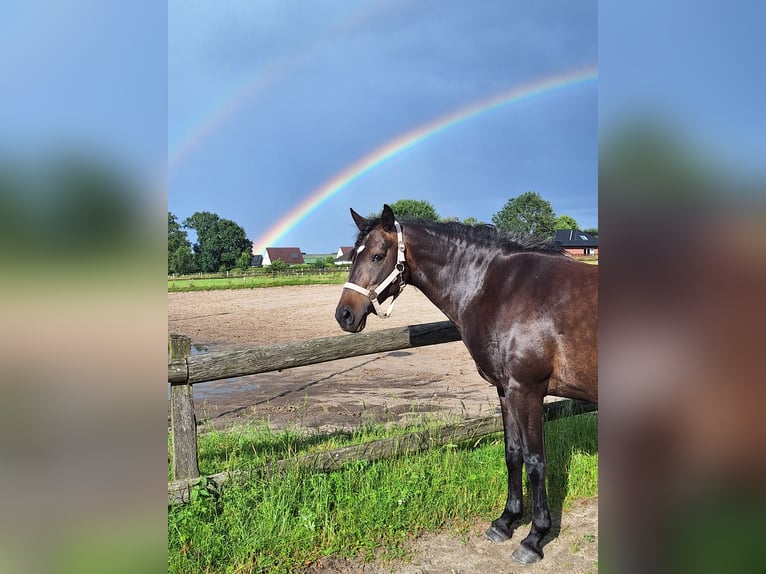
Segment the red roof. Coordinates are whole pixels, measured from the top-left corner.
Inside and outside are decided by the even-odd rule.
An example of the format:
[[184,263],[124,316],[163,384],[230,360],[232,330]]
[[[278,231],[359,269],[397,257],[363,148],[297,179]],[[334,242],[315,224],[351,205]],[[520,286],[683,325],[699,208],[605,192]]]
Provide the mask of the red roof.
[[269,260],[273,262],[279,259],[286,263],[291,265],[296,264],[304,264],[304,259],[299,247],[281,247],[279,248],[267,247],[266,252]]

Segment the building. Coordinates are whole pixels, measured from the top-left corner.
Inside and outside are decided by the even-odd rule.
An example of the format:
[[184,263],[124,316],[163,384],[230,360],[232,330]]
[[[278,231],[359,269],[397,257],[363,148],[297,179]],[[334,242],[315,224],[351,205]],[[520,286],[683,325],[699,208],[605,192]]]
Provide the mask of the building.
[[335,257],[335,265],[345,265],[350,264],[353,250],[355,248],[352,246],[341,246],[338,250]]
[[556,230],[553,238],[553,242],[562,247],[570,254],[574,256],[593,255],[598,255],[598,238],[588,233],[575,229],[570,229],[566,230]]
[[263,259],[263,266],[270,266],[274,261],[279,260],[289,265],[303,264],[304,262],[303,254],[298,247],[266,247]]

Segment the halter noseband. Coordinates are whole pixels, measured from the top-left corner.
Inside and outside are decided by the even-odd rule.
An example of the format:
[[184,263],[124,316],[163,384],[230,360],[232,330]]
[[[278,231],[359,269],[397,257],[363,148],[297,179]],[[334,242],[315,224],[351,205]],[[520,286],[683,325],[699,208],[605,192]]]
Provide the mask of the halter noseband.
[[[397,261],[395,267],[385,279],[373,289],[367,289],[351,282],[346,282],[343,286],[344,289],[350,289],[363,295],[369,299],[373,306],[377,315],[381,318],[385,319],[391,315],[396,298],[399,296],[406,285],[404,278],[405,262],[405,248],[403,240],[403,234],[401,226],[398,221],[394,221],[397,234]],[[377,299],[383,291],[396,279],[399,279],[399,292],[394,296],[385,313],[381,314],[381,306]]]

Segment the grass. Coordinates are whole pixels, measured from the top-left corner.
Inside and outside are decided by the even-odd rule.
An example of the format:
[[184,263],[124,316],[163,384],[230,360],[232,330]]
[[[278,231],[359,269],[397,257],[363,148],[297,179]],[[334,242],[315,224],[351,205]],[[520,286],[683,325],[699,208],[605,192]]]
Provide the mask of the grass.
[[[204,276],[191,276],[173,279],[168,279],[168,292],[208,291],[230,289],[245,289],[303,285],[341,284],[346,281],[349,269],[345,269],[319,272],[308,270],[295,270],[291,272],[271,273],[259,270],[250,275],[226,277]],[[598,265],[598,258],[594,256],[582,259],[585,263]]]
[[[408,541],[425,531],[447,527],[463,533],[473,519],[490,520],[500,513],[505,501],[506,475],[501,434],[493,434],[471,442],[452,444],[417,454],[378,462],[358,461],[337,472],[324,473],[290,470],[270,478],[257,478],[244,482],[227,484],[220,493],[211,493],[204,488],[196,488],[189,504],[168,509],[168,571],[174,573],[209,572],[289,572],[300,570],[325,555],[370,559],[375,556],[386,559],[404,556]],[[253,467],[275,459],[367,441],[424,428],[388,429],[382,426],[367,426],[354,432],[310,437],[295,431],[272,432],[262,425],[253,425],[236,431],[214,432],[199,436],[200,471],[205,475],[227,469]],[[546,423],[549,501],[554,512],[576,500],[598,494],[598,416],[587,414]]]
[[285,286],[325,284],[341,284],[346,280],[348,272],[344,270],[343,272],[331,273],[310,273],[294,275],[287,275],[279,274],[271,275],[265,274],[241,277],[197,278],[173,279],[168,281],[168,292],[206,291],[228,289],[244,289]]

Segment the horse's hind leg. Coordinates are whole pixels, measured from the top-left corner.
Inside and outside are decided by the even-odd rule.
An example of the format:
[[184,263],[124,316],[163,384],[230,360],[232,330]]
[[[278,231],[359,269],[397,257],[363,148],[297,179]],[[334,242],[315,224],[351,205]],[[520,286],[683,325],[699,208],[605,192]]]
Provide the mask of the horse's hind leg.
[[505,455],[507,468],[508,490],[506,505],[501,516],[492,522],[490,527],[485,533],[485,537],[494,542],[502,542],[511,538],[513,531],[512,524],[521,518],[523,512],[522,495],[522,474],[523,454],[518,423],[507,398],[502,390],[498,387],[498,393],[500,400],[504,431]]
[[513,558],[518,562],[526,564],[538,561],[543,557],[541,542],[551,529],[551,520],[546,491],[546,463],[543,430],[543,407],[541,398],[530,395],[509,397],[521,431],[521,439],[524,461],[529,481],[533,513],[531,531],[512,554]]

